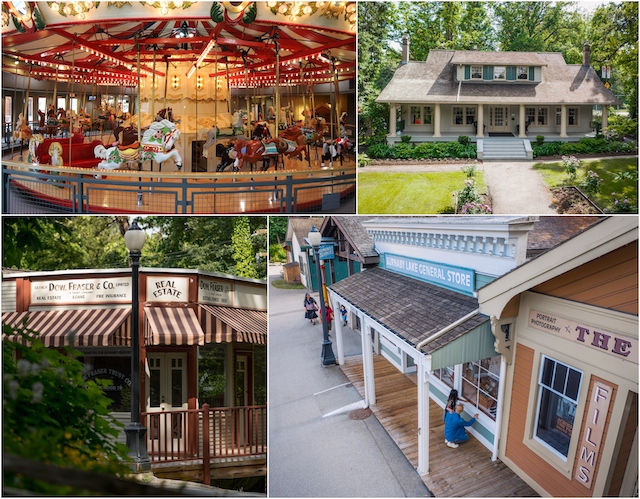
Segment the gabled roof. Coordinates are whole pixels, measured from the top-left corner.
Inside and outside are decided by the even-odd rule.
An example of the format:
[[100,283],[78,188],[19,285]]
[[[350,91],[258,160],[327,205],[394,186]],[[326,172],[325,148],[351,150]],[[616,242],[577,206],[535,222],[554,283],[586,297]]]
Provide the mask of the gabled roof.
[[541,216],[536,222],[533,228],[529,233],[527,243],[527,257],[532,257],[549,250],[576,235],[583,230],[602,220],[603,217],[597,216]]
[[289,240],[290,234],[295,236],[301,247],[307,246],[305,240],[308,236],[309,232],[314,224],[319,231],[323,221],[323,217],[289,217],[289,227],[287,230],[287,240]]
[[[544,64],[534,63],[542,66],[543,76],[542,81],[534,83],[520,84],[516,82],[504,82],[490,83],[474,81],[456,81],[456,64],[452,61],[466,59],[468,51],[477,53],[467,56],[477,58],[479,53],[474,51],[431,50],[425,62],[410,61],[397,69],[392,79],[378,97],[376,102],[411,103],[475,103],[532,104],[613,104],[620,103],[612,92],[603,85],[593,68],[583,65],[567,65],[560,53],[523,53],[532,56],[532,60],[542,60]],[[506,56],[495,53],[496,59],[504,56],[505,60],[514,56]]]
[[[336,224],[358,254],[363,263],[378,263],[379,255],[375,249],[373,239],[367,231],[362,225],[362,222],[372,218],[370,217],[346,216],[335,216],[327,218],[323,224],[323,230],[331,219]],[[374,262],[370,261],[374,258]]]

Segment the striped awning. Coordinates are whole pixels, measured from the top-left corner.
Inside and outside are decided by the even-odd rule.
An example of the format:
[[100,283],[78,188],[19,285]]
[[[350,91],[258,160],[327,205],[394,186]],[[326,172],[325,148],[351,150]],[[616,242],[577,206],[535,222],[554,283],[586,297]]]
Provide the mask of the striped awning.
[[[40,333],[40,338],[46,347],[77,346],[129,346],[131,342],[131,308],[114,308],[106,309],[61,310],[16,312],[2,313],[2,324],[16,328],[24,328]],[[4,338],[8,340],[27,343],[20,335],[14,334]]]
[[230,343],[235,342],[244,343],[267,344],[267,312],[201,304],[199,308],[200,322],[205,332],[205,343]]
[[190,308],[166,307],[144,307],[145,321],[145,342],[146,346],[155,345],[204,345],[205,341],[205,335],[199,323],[194,310]]

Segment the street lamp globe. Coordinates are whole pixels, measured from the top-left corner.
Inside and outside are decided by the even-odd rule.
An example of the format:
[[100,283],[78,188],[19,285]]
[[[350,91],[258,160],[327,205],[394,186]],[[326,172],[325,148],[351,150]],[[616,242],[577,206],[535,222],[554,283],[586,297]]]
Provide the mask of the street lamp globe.
[[321,234],[317,229],[315,225],[313,225],[309,233],[308,234],[308,239],[310,243],[314,248],[319,246],[321,241]]
[[129,228],[124,235],[125,243],[130,252],[135,251],[140,252],[144,246],[146,237],[144,231],[139,227],[138,222],[134,220]]

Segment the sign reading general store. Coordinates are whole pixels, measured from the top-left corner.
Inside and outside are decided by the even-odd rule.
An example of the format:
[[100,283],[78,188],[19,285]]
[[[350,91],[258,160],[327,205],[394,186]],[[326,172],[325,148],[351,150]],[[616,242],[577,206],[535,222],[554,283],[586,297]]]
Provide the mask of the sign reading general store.
[[132,302],[131,277],[103,277],[105,278],[73,279],[31,282],[31,300],[34,305],[47,305],[77,303],[103,303]]
[[218,305],[232,305],[231,285],[228,281],[200,278],[198,289],[198,301],[202,303],[208,303]]
[[622,359],[638,364],[638,340],[603,330],[603,329],[564,318],[553,314],[531,309],[529,319],[529,327],[555,335]]
[[475,285],[475,274],[473,270],[402,256],[391,254],[385,254],[385,268],[405,275],[436,284],[468,294],[473,294]]

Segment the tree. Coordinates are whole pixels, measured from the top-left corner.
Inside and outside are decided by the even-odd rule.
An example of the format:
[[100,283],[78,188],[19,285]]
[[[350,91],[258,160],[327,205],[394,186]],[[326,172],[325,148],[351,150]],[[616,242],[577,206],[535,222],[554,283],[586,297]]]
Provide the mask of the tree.
[[280,216],[271,216],[269,219],[269,244],[280,244],[285,241],[286,233],[288,222],[288,217]]
[[252,243],[248,217],[238,217],[235,222],[232,238],[233,256],[235,263],[236,275],[243,277],[257,278],[258,274],[255,267],[255,254]]

